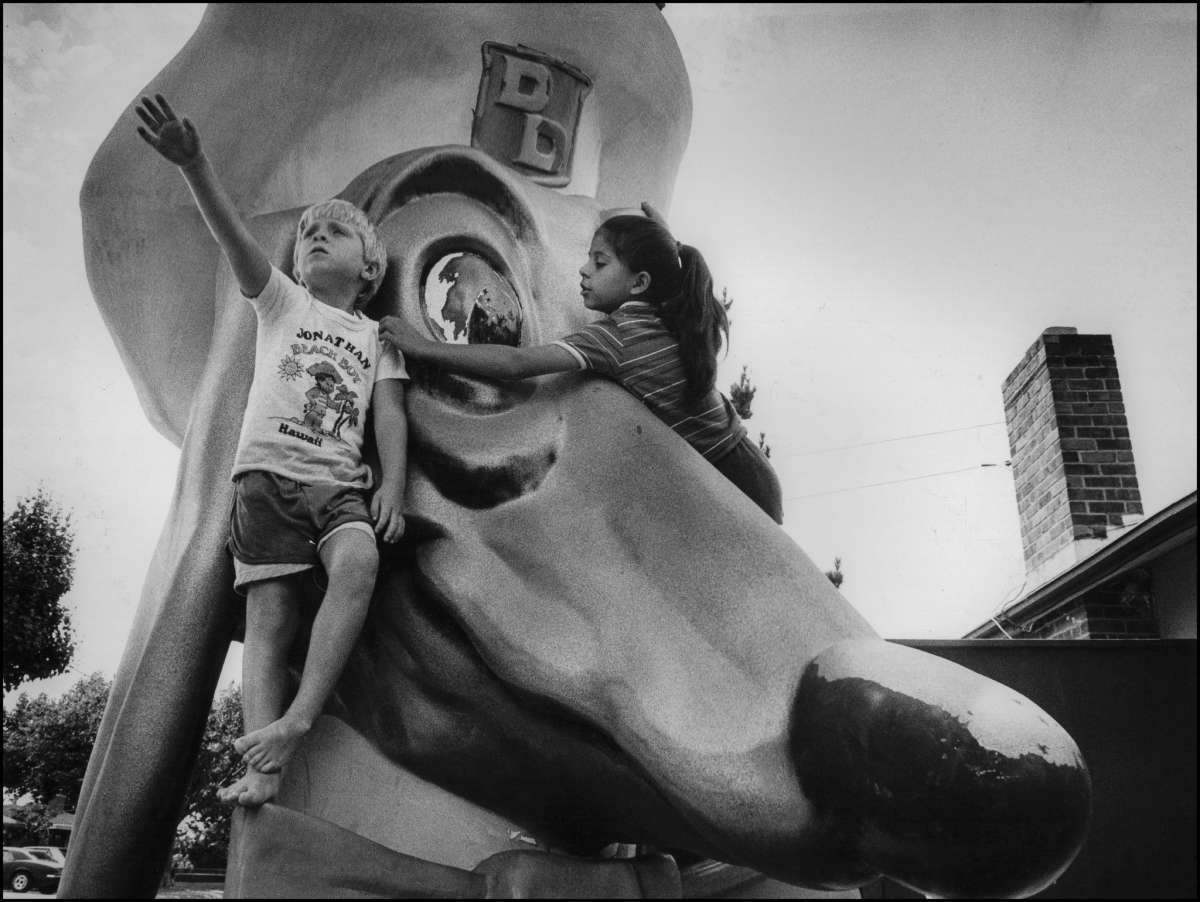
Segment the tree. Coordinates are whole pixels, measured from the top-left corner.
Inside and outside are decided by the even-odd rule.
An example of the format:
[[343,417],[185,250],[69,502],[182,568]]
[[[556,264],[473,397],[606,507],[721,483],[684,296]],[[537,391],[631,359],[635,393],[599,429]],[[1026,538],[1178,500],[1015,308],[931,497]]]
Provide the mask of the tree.
[[765,457],[770,458],[771,452],[770,446],[766,444],[765,437],[765,433],[760,431],[760,434],[758,446],[763,453]]
[[844,575],[841,570],[841,557],[834,557],[834,568],[830,571],[824,573],[836,588],[840,588],[844,578]]
[[25,806],[19,807],[14,811],[13,818],[20,823],[23,833],[22,844],[32,841],[35,845],[50,845],[50,829],[53,823],[54,815],[59,812],[53,810],[50,805],[35,802]]
[[225,867],[229,838],[231,810],[217,800],[216,791],[234,779],[241,767],[240,757],[233,748],[233,741],[243,734],[242,700],[240,688],[233,685],[217,694],[207,720],[203,739],[185,799],[185,813],[176,831],[176,850],[197,867]]
[[[752,402],[757,390],[750,380],[748,373],[748,366],[744,365],[739,380],[730,386],[729,397],[730,402],[741,419],[746,420],[752,418]],[[760,432],[758,446],[766,458],[770,458],[771,450],[765,439],[765,432]],[[727,288],[722,288],[721,302],[727,314],[733,305],[733,299],[728,296]]]
[[19,500],[14,510],[5,516],[3,526],[3,685],[5,693],[28,680],[54,676],[65,671],[75,650],[70,615],[61,601],[73,582],[75,550],[70,518],[44,490],[40,488],[33,496]]
[[77,803],[87,765],[107,700],[111,683],[97,672],[78,682],[58,699],[50,699],[43,693],[34,698],[22,693],[11,711],[4,712],[3,785],[18,795],[31,794],[35,803],[48,804],[58,796],[62,797],[65,810],[73,811]]
[[[25,809],[32,829],[49,825],[42,820],[60,810],[75,811],[87,766],[112,683],[98,673],[79,681],[59,699],[49,699],[44,693],[32,699],[24,693],[4,716],[3,782],[6,791],[18,796],[30,793],[35,803]],[[241,761],[233,748],[233,741],[243,733],[240,689],[232,686],[217,695],[207,721],[195,767],[190,780],[176,841],[177,849],[199,866],[224,866],[229,837],[229,810],[216,801],[216,789],[232,780]]]
[[729,400],[741,418],[745,420],[752,418],[752,402],[757,389],[749,380],[747,366],[743,366],[739,380],[730,386]]

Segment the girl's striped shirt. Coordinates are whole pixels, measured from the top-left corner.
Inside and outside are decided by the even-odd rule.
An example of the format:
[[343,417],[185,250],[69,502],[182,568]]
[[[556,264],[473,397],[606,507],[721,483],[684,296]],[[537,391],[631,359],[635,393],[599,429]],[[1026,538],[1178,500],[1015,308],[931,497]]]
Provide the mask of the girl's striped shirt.
[[614,380],[640,400],[656,415],[710,461],[718,460],[732,449],[747,433],[744,425],[728,400],[715,388],[697,404],[686,401],[686,375],[678,345],[651,304],[632,300],[622,305],[609,316],[555,342],[571,354],[583,370],[590,370]]

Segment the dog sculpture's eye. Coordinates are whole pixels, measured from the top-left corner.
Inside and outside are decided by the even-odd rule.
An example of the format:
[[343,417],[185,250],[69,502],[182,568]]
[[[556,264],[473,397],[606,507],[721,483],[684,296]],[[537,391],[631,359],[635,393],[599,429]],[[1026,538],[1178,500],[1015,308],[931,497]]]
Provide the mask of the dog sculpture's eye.
[[434,332],[448,342],[478,344],[487,343],[517,346],[521,339],[522,313],[520,303],[510,282],[487,260],[476,252],[463,250],[444,255],[429,269],[422,282],[422,301],[425,315]]

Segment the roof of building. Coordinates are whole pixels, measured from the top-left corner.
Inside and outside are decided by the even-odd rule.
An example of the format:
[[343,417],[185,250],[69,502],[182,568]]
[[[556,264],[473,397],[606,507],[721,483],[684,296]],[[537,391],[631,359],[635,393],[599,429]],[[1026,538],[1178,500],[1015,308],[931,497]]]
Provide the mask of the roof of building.
[[[1194,541],[1197,533],[1197,493],[1193,491],[1105,544],[1067,570],[1039,586],[1019,600],[1005,608],[1002,618],[1020,623],[1028,621],[1055,607],[1060,606],[1126,572],[1145,565],[1188,541]],[[967,633],[964,638],[994,638],[1005,634],[993,618]]]

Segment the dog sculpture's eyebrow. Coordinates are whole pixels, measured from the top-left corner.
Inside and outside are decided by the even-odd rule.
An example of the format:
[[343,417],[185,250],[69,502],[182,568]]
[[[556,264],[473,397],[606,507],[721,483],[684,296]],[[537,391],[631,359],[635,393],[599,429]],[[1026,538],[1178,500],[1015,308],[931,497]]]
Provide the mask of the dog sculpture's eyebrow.
[[[552,416],[530,416],[528,407],[498,405],[479,407],[467,396],[459,398],[448,397],[445,389],[454,387],[453,381],[443,378],[410,395],[411,429],[409,435],[411,453],[443,496],[465,507],[477,510],[491,508],[536,490],[559,459],[564,438],[561,418]],[[497,454],[489,442],[478,442],[478,414],[480,410],[488,411],[491,434],[507,435],[510,442],[505,453]],[[430,408],[441,409],[447,404],[459,412],[460,416],[431,415]],[[430,421],[439,422],[439,428],[431,431],[427,426]],[[426,374],[418,372],[414,378],[426,383]]]
[[[376,180],[379,187],[362,198],[358,204],[373,219],[393,211],[419,197],[436,194],[452,193],[475,199],[492,210],[511,226],[517,240],[537,239],[535,221],[528,207],[503,178],[490,170],[488,164],[465,154],[457,147],[442,154],[432,154],[409,168],[401,169],[382,181]],[[373,167],[360,180],[378,169]],[[346,193],[351,194],[355,185],[351,185]]]

